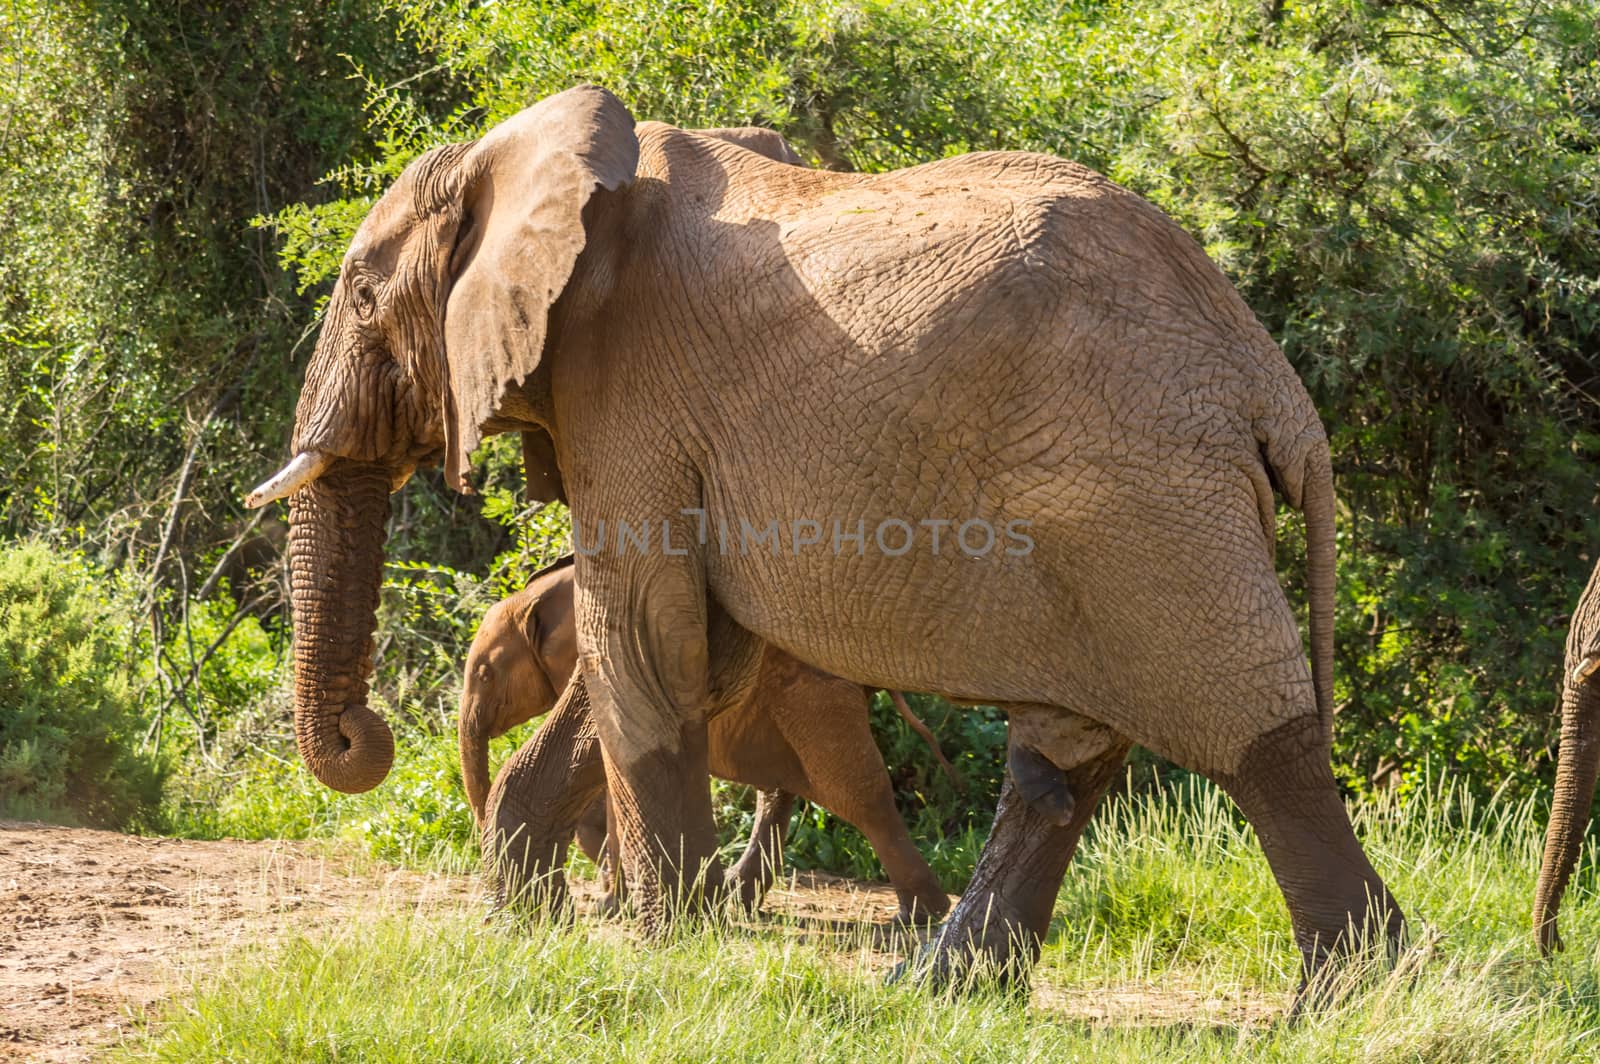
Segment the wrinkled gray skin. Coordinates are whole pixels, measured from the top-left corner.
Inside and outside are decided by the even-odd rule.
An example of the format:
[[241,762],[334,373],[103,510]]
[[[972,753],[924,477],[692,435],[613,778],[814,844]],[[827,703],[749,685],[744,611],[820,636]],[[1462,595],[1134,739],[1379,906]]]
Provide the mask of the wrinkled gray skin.
[[[548,460],[542,479],[565,492],[584,545],[607,544],[576,562],[580,674],[563,697],[590,698],[630,884],[648,930],[659,933],[701,882],[720,883],[707,781],[706,712],[712,653],[737,655],[740,640],[763,641],[848,681],[1008,707],[1014,738],[1061,771],[1075,800],[1035,810],[1008,785],[974,885],[951,915],[925,971],[956,971],[974,955],[1018,969],[1035,953],[1077,834],[1131,740],[1220,783],[1253,825],[1285,897],[1308,977],[1354,939],[1396,941],[1403,918],[1354,836],[1330,768],[1334,501],[1326,436],[1303,386],[1273,342],[1200,247],[1154,207],[1085,168],[1045,155],[981,152],[880,175],[826,173],[787,165],[717,138],[634,119],[613,95],[583,87],[543,100],[472,143],[444,146],[417,159],[367,215],[344,260],[297,410],[291,465],[257,501],[291,488],[291,568],[296,631],[296,718],[302,753],[320,780],[348,790],[374,786],[388,770],[393,740],[365,699],[388,493],[420,464],[443,459],[448,483],[465,490],[469,455],[485,433],[524,431]],[[1274,488],[1306,515],[1312,669],[1273,566]],[[999,541],[958,550],[948,524],[939,551],[922,521],[986,522]],[[780,525],[782,549],[738,549],[741,522]],[[618,547],[618,522],[655,529],[650,550]],[[712,648],[710,604],[732,622]],[[894,532],[893,520],[921,529],[909,550]],[[1031,550],[999,532],[1024,521]],[[785,530],[816,521],[820,545]]]
[[[532,577],[527,587],[492,607],[481,621],[468,655],[458,721],[463,780],[483,838],[486,862],[502,895],[522,898],[541,885],[548,896],[559,896],[567,841],[576,835],[582,849],[601,869],[609,901],[623,886],[609,875],[613,863],[601,848],[608,831],[603,771],[598,744],[577,739],[594,733],[589,721],[568,734],[559,721],[547,725],[553,733],[572,736],[570,746],[546,737],[525,748],[542,751],[542,761],[530,763],[520,752],[503,767],[490,801],[488,742],[511,728],[550,711],[575,670],[577,642],[573,620],[574,570],[568,559]],[[766,645],[739,676],[714,686],[708,729],[708,761],[713,774],[757,788],[758,801],[750,844],[726,879],[747,909],[755,909],[775,876],[796,794],[824,807],[859,829],[875,850],[899,897],[901,922],[928,922],[949,910],[948,898],[914,844],[895,805],[894,789],[870,728],[866,689],[821,673]],[[546,778],[521,778],[524,773],[546,773]]]
[[1554,796],[1536,891],[1533,918],[1541,951],[1546,954],[1564,948],[1556,925],[1560,902],[1576,864],[1588,824],[1600,763],[1600,564],[1597,564],[1572,616],[1565,651],[1561,700],[1562,724]]

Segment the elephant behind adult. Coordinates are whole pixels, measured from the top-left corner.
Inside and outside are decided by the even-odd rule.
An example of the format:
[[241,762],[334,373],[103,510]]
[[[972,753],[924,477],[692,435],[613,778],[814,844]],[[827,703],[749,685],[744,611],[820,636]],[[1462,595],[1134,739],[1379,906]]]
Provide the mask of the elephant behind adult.
[[[727,878],[747,907],[754,908],[769,886],[780,859],[796,794],[824,807],[857,828],[873,847],[898,895],[902,922],[923,923],[948,911],[948,898],[912,840],[895,805],[895,792],[870,728],[867,690],[818,671],[767,645],[757,656],[714,671],[712,716],[708,727],[708,758],[713,774],[757,788],[757,808],[749,846]],[[517,894],[535,883],[555,891],[567,841],[575,835],[586,854],[600,865],[610,893],[613,877],[599,850],[608,828],[599,745],[580,738],[593,734],[592,723],[579,720],[569,729],[553,721],[558,742],[547,735],[528,745],[562,766],[559,778],[518,780],[520,773],[542,771],[522,758],[513,758],[495,784],[496,800],[489,806],[488,742],[516,725],[549,712],[574,673],[577,653],[571,556],[537,573],[522,590],[489,608],[468,653],[458,721],[463,780],[484,840],[485,857],[503,893]]]
[[1561,701],[1562,722],[1557,777],[1536,892],[1533,917],[1541,952],[1547,953],[1562,948],[1557,921],[1561,900],[1577,861],[1589,820],[1600,763],[1600,649],[1600,563],[1597,563],[1572,615],[1565,649]]
[[[580,673],[568,690],[591,697],[628,866],[648,927],[661,928],[677,894],[716,874],[705,746],[710,602],[735,622],[723,640],[763,641],[852,682],[1007,706],[1024,763],[1048,762],[1067,777],[1076,802],[1036,808],[1008,786],[975,882],[947,924],[944,957],[974,945],[1004,961],[1036,947],[1077,835],[1132,739],[1221,783],[1255,827],[1286,899],[1308,975],[1351,937],[1398,936],[1402,917],[1354,836],[1330,768],[1334,502],[1326,436],[1304,387],[1264,330],[1198,245],[1151,205],[1086,169],[1043,155],[981,152],[882,175],[834,174],[788,166],[710,137],[634,119],[613,95],[586,86],[543,100],[473,143],[442,146],[416,160],[368,214],[343,261],[297,410],[292,459],[254,498],[291,493],[297,725],[303,756],[321,780],[348,790],[373,786],[388,771],[393,740],[365,700],[387,495],[422,463],[443,459],[448,483],[466,491],[469,455],[485,433],[523,430],[571,505],[576,531]],[[1312,669],[1273,566],[1274,486],[1306,513]]]

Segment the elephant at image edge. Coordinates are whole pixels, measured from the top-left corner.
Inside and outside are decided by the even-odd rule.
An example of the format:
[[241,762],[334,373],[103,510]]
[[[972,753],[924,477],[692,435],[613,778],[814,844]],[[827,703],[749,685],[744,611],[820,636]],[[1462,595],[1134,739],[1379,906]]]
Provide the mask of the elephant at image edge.
[[[896,807],[893,787],[869,727],[868,693],[857,685],[822,674],[771,647],[763,647],[755,662],[755,677],[720,676],[708,729],[708,758],[713,774],[758,788],[755,822],[748,848],[728,876],[747,908],[758,904],[779,864],[796,793],[830,810],[859,829],[876,851],[899,898],[901,922],[926,922],[947,912],[949,900],[910,837]],[[478,825],[484,832],[486,864],[502,866],[513,837],[553,848],[548,864],[560,870],[566,841],[575,833],[584,852],[607,872],[602,849],[608,829],[601,754],[590,720],[571,730],[555,724],[546,738],[528,745],[543,750],[566,770],[552,791],[517,775],[538,768],[513,757],[495,783],[495,802],[489,803],[488,742],[514,727],[551,710],[575,669],[578,642],[572,617],[574,594],[571,556],[533,576],[526,588],[489,608],[468,653],[458,724],[463,779]],[[514,894],[522,881],[520,864],[499,874],[517,878],[501,889]],[[614,887],[602,907],[615,905]],[[538,842],[526,833],[536,826]]]
[[1547,953],[1563,948],[1557,924],[1559,905],[1577,861],[1587,827],[1600,766],[1600,659],[1600,563],[1596,564],[1572,616],[1565,648],[1561,703],[1562,724],[1554,795],[1536,890],[1533,918],[1541,951]]
[[[1009,776],[973,883],[929,947],[924,971],[947,975],[980,954],[1009,967],[1035,956],[1072,849],[1132,740],[1218,782],[1253,824],[1287,903],[1307,977],[1352,938],[1397,940],[1404,919],[1356,840],[1330,768],[1334,505],[1327,439],[1303,383],[1201,247],[1152,205],[1081,166],[1041,154],[977,153],[874,176],[787,166],[724,141],[633,117],[611,93],[584,86],[542,100],[473,142],[444,145],[417,158],[369,212],[344,258],[298,404],[290,461],[252,499],[290,496],[297,736],[318,779],[345,790],[375,786],[392,761],[392,735],[365,702],[388,496],[421,464],[443,460],[449,484],[467,491],[468,457],[485,434],[520,430],[543,442],[544,480],[569,498],[575,527],[592,546],[621,521],[666,531],[673,550],[596,549],[576,561],[580,670],[566,696],[591,698],[628,877],[648,931],[659,932],[697,882],[719,882],[707,778],[708,600],[734,622],[718,639],[765,641],[824,671],[869,686],[926,691],[1009,710],[1012,745],[1058,770],[1074,803],[1029,804]],[[1275,488],[1306,513],[1312,668],[1273,566]],[[890,521],[922,528],[941,520],[994,531],[1025,521],[1030,549],[865,549]],[[776,551],[720,549],[741,521],[831,525],[833,542]]]

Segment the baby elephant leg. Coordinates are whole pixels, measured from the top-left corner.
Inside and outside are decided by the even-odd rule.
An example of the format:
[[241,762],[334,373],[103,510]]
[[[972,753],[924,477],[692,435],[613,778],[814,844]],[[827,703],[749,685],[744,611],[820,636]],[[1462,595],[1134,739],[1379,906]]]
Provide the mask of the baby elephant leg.
[[747,912],[755,912],[782,866],[783,850],[795,804],[795,796],[781,789],[773,788],[758,791],[753,830],[746,849],[739,860],[727,873],[726,882],[730,889],[736,889],[742,905]]
[[894,788],[871,729],[867,692],[860,686],[816,670],[770,648],[762,672],[760,729],[772,733],[772,745],[786,751],[785,761],[795,763],[800,781],[789,788],[855,826],[871,844],[898,896],[900,922],[929,924],[949,910],[949,901],[936,876],[916,847],[896,805]]

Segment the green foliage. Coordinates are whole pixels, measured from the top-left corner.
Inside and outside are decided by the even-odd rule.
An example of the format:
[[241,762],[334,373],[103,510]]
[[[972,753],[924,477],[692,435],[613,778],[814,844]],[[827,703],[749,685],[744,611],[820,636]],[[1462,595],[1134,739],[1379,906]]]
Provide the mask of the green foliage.
[[[361,87],[349,79],[351,55],[386,79],[413,73],[418,58],[374,3],[350,0],[327,4],[162,4],[141,0],[17,0],[0,11],[0,110],[5,114],[0,147],[0,357],[0,446],[8,456],[8,477],[0,492],[0,531],[76,534],[114,557],[151,550],[150,530],[137,528],[172,493],[170,479],[192,447],[205,459],[189,490],[228,516],[239,515],[238,485],[281,456],[297,371],[308,349],[297,343],[309,315],[276,265],[266,234],[250,234],[248,218],[315,195],[317,179],[362,144]],[[203,520],[180,542],[204,544],[212,528]]]
[[394,767],[381,788],[358,795],[343,795],[320,784],[306,769],[292,749],[278,753],[257,748],[240,757],[235,770],[224,783],[202,777],[194,782],[195,789],[169,806],[167,827],[180,834],[197,837],[229,837],[251,839],[335,837],[349,841],[377,859],[406,865],[440,868],[475,868],[478,858],[477,837],[470,808],[466,804],[454,734],[431,730],[412,722],[401,724]]
[[156,809],[164,772],[151,755],[141,750],[142,720],[122,664],[131,611],[108,591],[106,577],[79,558],[60,558],[39,542],[0,548],[0,813],[18,817],[64,815],[100,826],[121,827],[150,816]]

